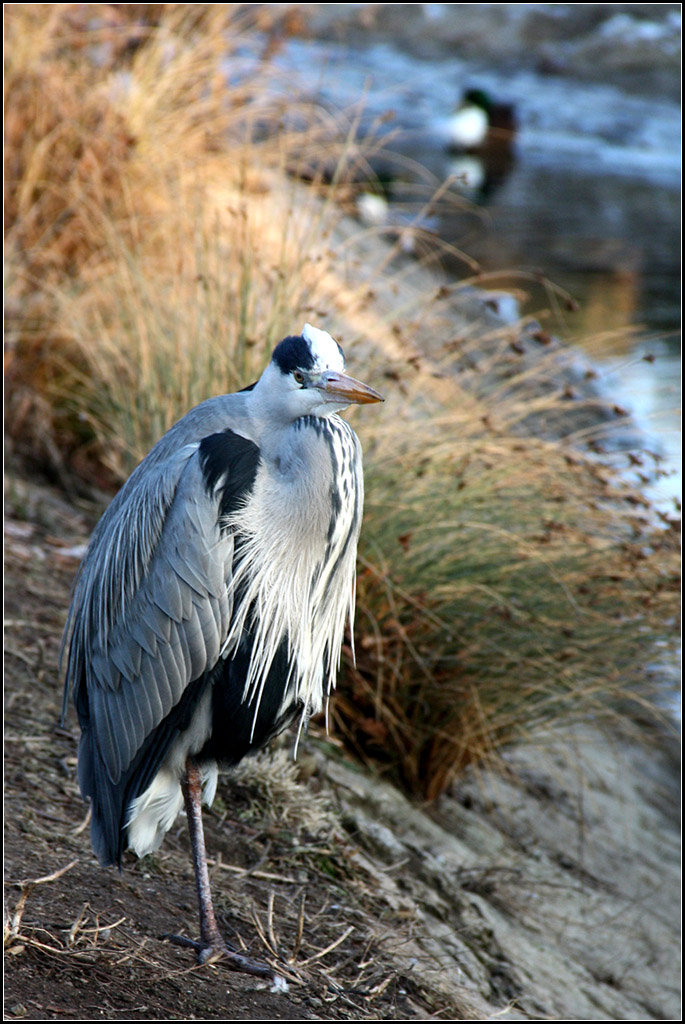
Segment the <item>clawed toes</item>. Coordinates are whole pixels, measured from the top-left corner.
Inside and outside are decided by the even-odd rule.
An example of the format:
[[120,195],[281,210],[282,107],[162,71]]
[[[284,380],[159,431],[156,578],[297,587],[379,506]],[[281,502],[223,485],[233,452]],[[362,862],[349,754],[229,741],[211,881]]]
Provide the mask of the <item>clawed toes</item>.
[[200,942],[181,936],[167,934],[163,937],[174,944],[195,950],[199,964],[204,965],[221,961],[229,969],[261,977],[268,978],[275,982],[281,977],[270,966],[259,961],[253,960],[234,950],[222,940],[218,942]]

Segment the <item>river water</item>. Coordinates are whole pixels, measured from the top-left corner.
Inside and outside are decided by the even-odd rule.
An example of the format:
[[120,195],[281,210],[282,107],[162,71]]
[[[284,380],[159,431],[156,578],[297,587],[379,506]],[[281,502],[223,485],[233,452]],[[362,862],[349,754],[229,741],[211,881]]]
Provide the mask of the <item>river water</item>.
[[[489,270],[502,271],[498,286],[508,286],[507,270],[538,269],[574,296],[580,306],[574,314],[558,309],[550,327],[568,341],[583,346],[598,364],[611,396],[631,409],[649,444],[660,452],[671,475],[651,492],[663,509],[671,509],[680,492],[680,110],[678,102],[654,87],[641,95],[605,81],[572,80],[507,60],[505,71],[495,63],[460,57],[438,45],[440,24],[433,9],[453,7],[570,8],[575,5],[406,5],[424,8],[425,19],[436,21],[435,46],[419,53],[388,33],[334,33],[326,26],[318,38],[288,38],[272,58],[284,88],[313,97],[334,111],[364,105],[361,126],[392,133],[391,150],[428,168],[437,183],[458,170],[447,146],[448,117],[465,88],[478,87],[515,108],[518,129],[505,167],[499,167],[485,193],[469,190],[460,179],[455,183],[473,208],[442,216],[436,227],[441,236],[463,248]],[[546,296],[533,290],[527,312],[541,308]],[[666,19],[657,26],[671,49],[674,35]],[[370,5],[310,5],[344,9]],[[651,23],[640,21],[638,30],[645,36]],[[456,277],[467,272],[454,264]]]

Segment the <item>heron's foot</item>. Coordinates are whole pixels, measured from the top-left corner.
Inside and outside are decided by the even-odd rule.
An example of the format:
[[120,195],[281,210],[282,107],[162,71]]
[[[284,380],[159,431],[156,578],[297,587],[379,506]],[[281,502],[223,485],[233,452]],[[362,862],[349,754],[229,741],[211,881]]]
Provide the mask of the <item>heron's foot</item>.
[[177,935],[165,935],[172,944],[194,949],[196,953],[200,964],[219,962],[229,969],[250,974],[254,976],[268,978],[277,984],[283,980],[269,965],[245,956],[234,949],[221,938],[210,942],[200,942]]

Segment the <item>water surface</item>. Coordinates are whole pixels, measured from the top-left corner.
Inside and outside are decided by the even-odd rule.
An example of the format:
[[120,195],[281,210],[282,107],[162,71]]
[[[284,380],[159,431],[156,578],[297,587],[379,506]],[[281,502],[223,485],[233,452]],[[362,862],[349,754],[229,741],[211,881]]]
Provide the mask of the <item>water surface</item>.
[[[474,85],[515,106],[518,125],[509,163],[482,194],[456,183],[477,213],[464,209],[442,216],[436,227],[441,236],[460,245],[489,270],[501,271],[500,284],[508,285],[507,271],[540,270],[579,300],[577,313],[560,312],[550,326],[569,341],[582,345],[605,367],[607,384],[620,402],[630,406],[652,445],[660,449],[674,477],[658,486],[658,500],[669,505],[680,492],[680,112],[678,104],[667,98],[629,94],[610,84],[574,81],[528,70],[497,72],[453,57],[426,59],[401,50],[390,41],[355,47],[323,40],[290,39],[275,58],[289,85],[337,110],[364,103],[363,129],[384,120],[381,131],[393,131],[392,149],[423,164],[440,181],[455,171],[455,158],[446,145],[448,117],[465,88]],[[533,287],[528,309],[539,309],[547,295]],[[451,270],[457,277],[467,271],[456,262]]]

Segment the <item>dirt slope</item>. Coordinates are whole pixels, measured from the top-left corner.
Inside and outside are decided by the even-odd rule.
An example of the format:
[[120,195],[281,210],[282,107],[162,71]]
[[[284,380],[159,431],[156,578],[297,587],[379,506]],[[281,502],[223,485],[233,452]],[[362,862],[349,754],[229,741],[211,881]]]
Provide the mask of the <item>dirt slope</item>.
[[77,509],[46,487],[10,475],[6,491],[6,705],[5,770],[6,944],[5,1005],[7,1018],[64,1019],[493,1019],[678,1019],[679,849],[676,752],[645,750],[618,740],[612,744],[588,732],[541,738],[541,747],[516,750],[510,757],[511,778],[468,778],[438,804],[424,810],[340,757],[335,745],[314,729],[295,767],[283,748],[250,764],[240,778],[223,777],[216,805],[206,819],[218,907],[227,936],[244,941],[253,955],[280,960],[291,981],[286,995],[217,966],[197,967],[191,955],[161,939],[170,929],[194,937],[198,928],[188,843],[182,819],[154,858],[127,857],[122,874],[99,868],[90,850],[85,815],[75,779],[77,727],[72,713],[61,727],[57,656],[71,581],[94,518],[92,508]]

